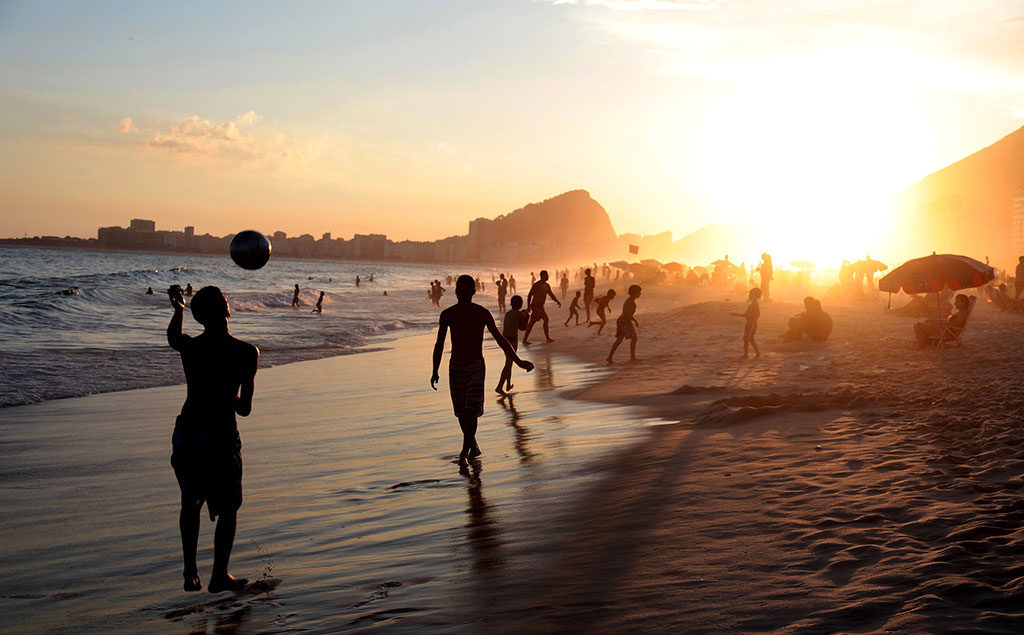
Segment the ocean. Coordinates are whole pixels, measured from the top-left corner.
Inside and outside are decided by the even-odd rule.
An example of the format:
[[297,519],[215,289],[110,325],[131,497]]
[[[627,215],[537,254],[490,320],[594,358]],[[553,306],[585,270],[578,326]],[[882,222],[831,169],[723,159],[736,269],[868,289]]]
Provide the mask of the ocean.
[[[232,313],[230,327],[233,334],[260,347],[262,367],[379,349],[390,338],[422,331],[436,325],[438,310],[425,298],[431,280],[462,272],[452,265],[286,259],[274,258],[261,270],[249,271],[237,267],[226,255],[154,253],[18,247],[0,247],[0,402],[1,407],[114,391],[184,383],[179,356],[166,345],[165,329],[172,313],[165,291],[170,285],[219,286],[228,298]],[[489,271],[469,271],[485,281],[489,297],[480,301],[494,305]],[[185,332],[197,334],[202,328],[186,310]],[[326,291],[323,314],[311,313],[321,290]],[[300,284],[301,308],[290,307],[294,284]],[[442,307],[455,300],[450,292],[442,299]],[[357,275],[363,280],[358,288],[354,282]]]

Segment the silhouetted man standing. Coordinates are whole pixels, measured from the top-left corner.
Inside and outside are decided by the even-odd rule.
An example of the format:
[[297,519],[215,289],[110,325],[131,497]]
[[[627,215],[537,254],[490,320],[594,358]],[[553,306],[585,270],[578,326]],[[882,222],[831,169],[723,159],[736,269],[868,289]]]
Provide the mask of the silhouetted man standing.
[[454,411],[463,433],[463,445],[459,455],[459,466],[467,466],[469,460],[481,454],[475,438],[479,418],[483,413],[485,366],[482,350],[483,332],[485,326],[496,342],[515,363],[529,372],[534,368],[532,363],[520,359],[511,345],[499,331],[491,314],[486,308],[472,302],[475,291],[475,280],[469,275],[460,275],[456,282],[457,303],[443,310],[439,317],[439,328],[433,352],[433,370],[430,383],[435,390],[439,377],[438,373],[448,329],[452,334],[452,351],[449,369],[449,387]]
[[218,287],[204,287],[196,293],[191,303],[192,316],[206,328],[198,337],[182,334],[184,303],[180,286],[175,285],[167,291],[174,311],[167,330],[168,345],[180,353],[187,384],[187,395],[172,436],[173,451],[171,461],[181,492],[181,509],[179,521],[184,561],[184,590],[197,591],[202,588],[196,560],[201,508],[205,501],[212,521],[219,516],[215,531],[213,568],[208,588],[210,592],[233,591],[245,587],[247,580],[234,578],[227,571],[235,534],[237,513],[242,501],[240,441],[235,415],[248,416],[251,411],[255,376],[259,358],[259,348],[230,336],[228,328],[229,306]]
[[590,307],[594,300],[594,295],[596,280],[591,274],[591,269],[587,268],[584,272],[584,288],[583,301],[586,313],[586,320],[589,324],[591,320]]
[[539,321],[543,321],[543,330],[548,343],[554,342],[549,335],[549,318],[544,308],[545,300],[550,296],[561,308],[561,303],[553,293],[548,283],[549,273],[545,270],[541,270],[539,280],[533,284],[527,298],[527,303],[530,308],[530,320],[523,338],[523,345],[530,345],[528,339],[534,325]]

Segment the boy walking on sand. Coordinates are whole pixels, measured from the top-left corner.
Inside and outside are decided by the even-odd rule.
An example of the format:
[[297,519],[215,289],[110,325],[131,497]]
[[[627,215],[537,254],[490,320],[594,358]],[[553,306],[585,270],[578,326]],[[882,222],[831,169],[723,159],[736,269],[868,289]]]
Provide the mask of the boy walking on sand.
[[[511,309],[504,315],[502,333],[515,351],[518,347],[518,331],[525,330],[529,318],[527,313],[522,310],[523,300],[521,296],[515,294],[510,301]],[[511,382],[511,368],[514,360],[507,356],[495,391],[503,396],[513,389]],[[501,387],[506,384],[505,389]]]
[[642,293],[642,287],[634,284],[628,288],[628,297],[623,304],[622,312],[617,321],[616,336],[606,361],[612,365],[615,352],[624,339],[630,339],[630,361],[637,361],[636,354],[637,332],[638,322],[635,317],[636,307],[636,301]]
[[248,416],[251,411],[259,353],[259,348],[230,336],[228,328],[229,306],[218,287],[204,287],[196,293],[191,303],[192,316],[206,328],[198,337],[182,334],[184,303],[180,286],[174,285],[167,291],[174,311],[167,329],[168,344],[180,354],[187,384],[187,395],[173,432],[171,461],[181,492],[181,507],[179,522],[184,561],[184,590],[197,591],[202,588],[196,560],[201,508],[205,501],[212,521],[219,516],[215,531],[213,568],[208,588],[210,592],[240,590],[248,580],[235,578],[227,572],[236,528],[237,512],[242,502],[240,441],[235,415]]
[[450,328],[452,335],[452,350],[449,369],[449,387],[454,411],[463,433],[463,445],[459,457],[459,466],[467,466],[469,460],[481,454],[475,438],[479,416],[483,415],[485,368],[482,348],[484,327],[490,332],[495,341],[512,361],[528,372],[533,370],[534,366],[531,362],[520,359],[512,346],[498,330],[493,318],[488,310],[472,301],[475,290],[475,281],[470,275],[460,275],[456,282],[457,303],[443,310],[439,317],[439,328],[433,352],[433,368],[430,384],[434,391],[439,380],[438,370],[442,359],[445,340]]
[[565,322],[565,326],[568,326],[569,322],[575,317],[575,325],[579,325],[579,306],[581,298],[581,291],[577,290],[569,308],[569,316]]
[[745,318],[745,323],[743,339],[744,349],[743,355],[741,359],[748,359],[748,348],[752,346],[755,353],[755,358],[760,358],[760,353],[754,337],[757,329],[757,323],[760,315],[759,304],[759,300],[762,295],[761,289],[757,288],[752,288],[748,294],[749,305],[744,313],[734,313],[733,315]]

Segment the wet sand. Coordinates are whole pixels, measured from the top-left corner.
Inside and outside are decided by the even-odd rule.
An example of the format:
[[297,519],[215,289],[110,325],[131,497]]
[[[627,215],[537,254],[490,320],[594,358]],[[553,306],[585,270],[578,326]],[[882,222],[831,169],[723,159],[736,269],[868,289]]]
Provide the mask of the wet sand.
[[[526,355],[540,366],[532,375],[518,374],[514,410],[489,396],[481,424],[482,468],[462,476],[452,462],[460,441],[446,393],[428,390],[430,337],[400,339],[392,350],[261,370],[254,416],[242,422],[246,493],[232,568],[236,574],[263,579],[252,595],[181,593],[175,482],[168,463],[170,428],[183,394],[181,387],[119,393],[1,410],[2,471],[0,610],[22,630],[131,628],[137,630],[325,630],[383,628],[400,631],[769,631],[1020,631],[1024,623],[1024,456],[1021,336],[1024,318],[979,306],[960,349],[937,353],[913,349],[912,320],[885,316],[881,304],[824,304],[837,325],[828,343],[771,344],[798,304],[764,303],[759,333],[763,359],[741,362],[742,301],[713,301],[656,312],[674,302],[646,297],[639,304],[641,362],[600,367],[615,330],[554,327],[555,345],[531,345]],[[208,576],[211,529],[204,522],[200,571]],[[499,359],[488,351],[489,382],[496,379]]]
[[[597,474],[587,468],[593,458],[640,434],[646,423],[622,407],[565,400],[559,392],[594,381],[605,372],[561,355],[536,352],[537,371],[515,374],[516,394],[511,401],[488,397],[478,439],[484,452],[479,468],[461,475],[454,461],[462,442],[444,382],[438,392],[429,389],[431,335],[396,340],[390,350],[298,363],[259,371],[253,415],[239,419],[243,446],[245,500],[241,512],[231,571],[258,581],[253,590],[239,594],[183,593],[177,519],[178,490],[169,462],[171,429],[185,392],[181,386],[114,393],[0,409],[0,545],[0,611],[12,630],[255,631],[303,630],[328,631],[384,627],[408,630],[468,628],[477,618],[464,609],[480,584],[533,558],[531,524],[538,516],[554,516]],[[212,558],[212,525],[203,511],[199,571],[206,582]],[[500,350],[488,348],[488,380],[496,384]]]

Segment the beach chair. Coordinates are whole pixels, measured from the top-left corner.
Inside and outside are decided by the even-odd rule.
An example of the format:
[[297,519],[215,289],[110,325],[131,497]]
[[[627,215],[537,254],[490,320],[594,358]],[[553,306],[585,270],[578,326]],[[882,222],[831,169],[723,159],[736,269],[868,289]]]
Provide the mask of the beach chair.
[[929,337],[930,345],[935,348],[962,347],[962,336],[969,323],[975,307],[977,303],[977,296],[970,296],[966,319],[962,327],[952,327],[944,322],[940,324],[939,335]]

